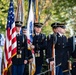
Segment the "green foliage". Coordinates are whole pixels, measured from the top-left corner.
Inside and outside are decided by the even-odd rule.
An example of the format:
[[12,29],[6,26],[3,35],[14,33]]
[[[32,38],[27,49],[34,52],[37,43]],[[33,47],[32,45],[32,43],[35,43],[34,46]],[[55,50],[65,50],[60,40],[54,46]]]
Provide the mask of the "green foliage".
[[6,20],[8,9],[8,2],[10,1],[6,0],[0,0],[0,33],[4,33],[5,29]]
[[[39,13],[40,11],[39,17],[39,21],[43,23],[45,23],[43,29],[43,32],[46,33],[47,36],[52,31],[50,25],[52,24],[50,23],[57,22],[65,22],[70,25],[68,27],[69,29],[73,28],[71,27],[76,28],[76,24],[75,26],[76,22],[76,1],[74,0],[39,0]],[[0,25],[1,29],[0,27],[0,32],[5,32],[5,28],[7,23],[7,17],[9,5],[9,1],[11,0],[0,0]],[[24,25],[26,25],[28,16],[28,0],[24,0]],[[16,11],[17,5],[17,1],[13,0],[14,2],[15,11]],[[48,16],[49,16],[49,19],[45,22],[45,21]]]

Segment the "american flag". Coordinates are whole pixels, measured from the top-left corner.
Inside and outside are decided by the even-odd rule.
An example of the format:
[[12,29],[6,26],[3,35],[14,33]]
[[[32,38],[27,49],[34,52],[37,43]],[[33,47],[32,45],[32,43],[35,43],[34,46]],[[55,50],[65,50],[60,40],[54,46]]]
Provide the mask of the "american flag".
[[[34,28],[34,14],[32,6],[32,0],[31,1],[31,3],[29,13],[27,26],[27,39],[28,45],[28,49],[30,49],[30,45],[33,41],[33,36],[32,35],[34,30],[33,26]],[[30,65],[28,66],[30,66],[29,69],[29,75],[34,75],[36,68],[35,61],[34,50],[32,50],[33,60],[32,64]],[[31,71],[31,72],[30,73],[30,71]]]
[[6,33],[5,43],[4,54],[4,60],[3,71],[3,75],[7,75],[8,68],[11,66],[12,62],[11,58],[16,55],[17,47],[16,33],[15,22],[14,18],[15,19],[14,13],[14,9],[13,0],[10,0],[10,4],[8,12],[7,22]]

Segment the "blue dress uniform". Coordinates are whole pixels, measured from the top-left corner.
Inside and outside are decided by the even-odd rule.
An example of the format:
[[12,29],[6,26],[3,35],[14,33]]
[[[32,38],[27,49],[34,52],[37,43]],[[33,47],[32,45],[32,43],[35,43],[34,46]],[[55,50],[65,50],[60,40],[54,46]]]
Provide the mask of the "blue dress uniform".
[[[62,35],[64,36],[60,36],[60,35],[58,32],[56,35],[55,33],[57,40],[56,38],[55,50],[55,54],[56,58],[55,56],[56,61],[55,59],[56,62],[56,67],[57,65],[56,70],[56,75],[67,75],[69,74],[65,73],[67,71],[68,67],[68,56],[66,47],[67,43],[67,39],[66,36]],[[53,61],[54,59],[53,57],[52,59],[52,49],[54,37],[54,34],[52,34],[48,36],[47,39],[47,59],[48,57],[49,61]],[[58,65],[59,65],[59,66],[58,67]],[[64,73],[63,74],[63,72],[64,72]]]
[[[12,59],[12,75],[23,75],[25,65],[24,64],[24,60],[28,60],[28,56],[27,43],[27,39],[25,35],[21,34],[17,34],[16,39],[17,37],[17,53]],[[20,25],[15,25],[18,27]],[[26,75],[26,74],[25,73],[25,75]]]
[[[27,26],[22,26],[22,34],[26,35],[27,31]],[[28,50],[28,62],[29,64],[29,60],[33,58],[31,50]],[[24,73],[23,75],[26,75],[24,74],[28,75],[28,65],[25,64]]]
[[74,62],[73,60],[72,67],[72,75],[76,75],[76,36],[75,36],[68,38],[68,49],[69,47],[70,54],[73,58]]
[[[41,33],[40,33],[37,35],[35,31],[35,35],[33,37],[33,44],[35,47],[34,52],[35,50],[35,55],[36,67],[36,71],[35,75],[40,73],[42,68],[43,60],[43,54],[44,56],[43,51],[44,49],[45,51],[46,45],[46,38],[45,34]],[[37,23],[37,27],[42,27],[38,25],[41,25]],[[35,24],[36,24],[36,23],[35,22]]]
[[[27,26],[22,26],[22,34],[26,35],[27,31]],[[28,60],[32,58],[33,58],[31,50],[28,50]],[[24,30],[25,32],[26,33],[23,32]]]

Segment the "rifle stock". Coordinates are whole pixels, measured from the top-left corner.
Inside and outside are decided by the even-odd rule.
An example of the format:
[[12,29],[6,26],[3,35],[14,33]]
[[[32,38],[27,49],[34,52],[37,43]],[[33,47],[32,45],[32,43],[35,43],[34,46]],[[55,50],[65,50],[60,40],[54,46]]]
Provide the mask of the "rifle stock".
[[71,60],[68,60],[68,66],[69,70],[72,70],[72,64]]
[[56,68],[55,63],[56,63],[55,58],[55,45],[57,41],[57,36],[56,35],[58,34],[54,33],[53,36],[53,40],[52,53],[52,58],[54,58],[54,65],[53,63],[52,68],[51,75],[56,75],[56,71],[55,73],[56,69],[55,71]]
[[52,68],[51,75],[55,75],[55,44],[53,44],[52,51],[52,58],[54,58],[54,65],[53,63]]

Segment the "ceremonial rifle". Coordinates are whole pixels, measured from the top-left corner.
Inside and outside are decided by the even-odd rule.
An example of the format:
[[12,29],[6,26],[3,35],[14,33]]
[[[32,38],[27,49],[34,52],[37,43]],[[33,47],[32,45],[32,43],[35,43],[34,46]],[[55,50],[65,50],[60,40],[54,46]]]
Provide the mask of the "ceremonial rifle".
[[52,67],[51,75],[56,75],[56,71],[55,73],[56,69],[55,64],[55,45],[57,41],[57,37],[55,33],[53,35],[53,39],[52,52],[52,58],[54,58],[54,64],[51,66],[50,64],[50,70]]

